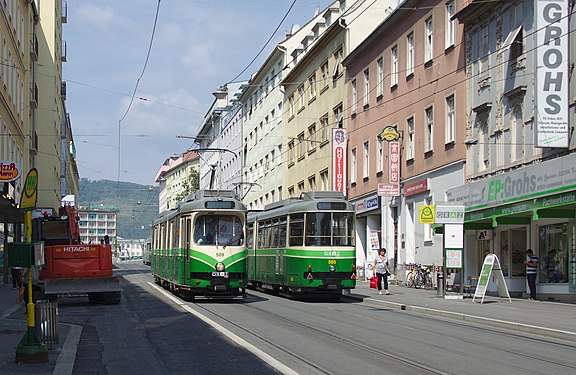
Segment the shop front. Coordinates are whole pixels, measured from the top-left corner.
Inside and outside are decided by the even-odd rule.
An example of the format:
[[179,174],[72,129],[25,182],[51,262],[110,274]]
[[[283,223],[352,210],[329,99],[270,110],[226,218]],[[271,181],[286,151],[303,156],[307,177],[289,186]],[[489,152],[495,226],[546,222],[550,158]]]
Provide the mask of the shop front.
[[527,291],[525,262],[527,249],[532,249],[539,258],[537,285],[538,299],[549,299],[576,300],[576,245],[574,241],[576,230],[576,156],[573,154],[464,185],[447,191],[448,200],[466,206],[465,223],[465,262],[469,276],[478,275],[485,255],[492,253],[498,256],[509,291],[514,296],[525,296]]
[[372,274],[371,265],[375,255],[380,247],[380,238],[381,234],[380,223],[381,214],[380,207],[380,197],[375,194],[350,202],[355,206],[356,222],[356,261],[359,278],[369,278]]

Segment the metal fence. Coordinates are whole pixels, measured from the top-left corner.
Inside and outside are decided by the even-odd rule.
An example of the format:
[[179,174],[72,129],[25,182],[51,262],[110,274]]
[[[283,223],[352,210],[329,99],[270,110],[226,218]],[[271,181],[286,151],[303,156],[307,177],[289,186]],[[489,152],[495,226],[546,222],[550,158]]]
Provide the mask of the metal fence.
[[35,322],[36,334],[39,341],[47,345],[48,349],[53,349],[54,345],[59,345],[58,305],[57,301],[43,300],[37,300],[35,304]]

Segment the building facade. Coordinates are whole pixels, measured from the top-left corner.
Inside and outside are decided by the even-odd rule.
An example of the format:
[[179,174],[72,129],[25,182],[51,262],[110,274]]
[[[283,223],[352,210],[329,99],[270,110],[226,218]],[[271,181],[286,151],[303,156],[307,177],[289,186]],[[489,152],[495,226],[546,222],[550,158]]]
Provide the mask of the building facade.
[[199,163],[199,158],[197,152],[193,150],[184,153],[177,159],[173,162],[172,167],[165,172],[166,188],[166,199],[167,205],[166,209],[172,209],[176,207],[178,203],[186,194],[185,192],[190,189],[191,178],[193,173],[198,173]]
[[[445,190],[463,184],[465,163],[465,67],[462,26],[452,19],[458,5],[453,1],[405,1],[343,61],[347,71],[349,156],[349,198],[356,206],[357,246],[358,268],[371,263],[379,245],[386,248],[397,278],[403,280],[410,264],[441,265],[443,253],[442,236],[434,236],[431,225],[420,224],[418,218],[419,207],[446,201]],[[379,184],[383,191],[379,194]]]
[[113,209],[92,207],[85,207],[79,206],[79,219],[80,239],[82,243],[89,244],[95,244],[104,241],[104,237],[108,234],[110,243],[113,244],[116,242],[117,232],[117,210]]
[[538,298],[557,298],[576,300],[576,232],[575,209],[576,197],[575,140],[573,136],[576,90],[573,80],[575,22],[573,1],[539,1],[527,0],[502,2],[493,7],[479,1],[468,1],[456,16],[465,29],[466,51],[466,110],[469,115],[466,122],[467,167],[466,185],[447,190],[448,200],[466,206],[465,233],[466,267],[471,274],[478,274],[486,254],[493,253],[499,258],[510,294],[523,295],[527,291],[525,262],[525,250],[531,248],[540,259],[537,283]]

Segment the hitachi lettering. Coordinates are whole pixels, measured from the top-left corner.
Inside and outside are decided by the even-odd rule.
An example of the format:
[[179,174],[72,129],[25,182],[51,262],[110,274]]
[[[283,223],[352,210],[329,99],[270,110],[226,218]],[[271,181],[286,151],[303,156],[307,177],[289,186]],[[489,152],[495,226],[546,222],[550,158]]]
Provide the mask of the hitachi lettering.
[[494,180],[489,183],[488,194],[488,201],[491,201],[501,199],[506,199],[514,196],[518,196],[534,192],[536,189],[536,175],[528,175],[525,171],[522,177],[515,179],[508,177],[504,178],[504,180]]
[[63,248],[63,252],[87,252],[91,251],[90,247],[86,246],[68,246]]

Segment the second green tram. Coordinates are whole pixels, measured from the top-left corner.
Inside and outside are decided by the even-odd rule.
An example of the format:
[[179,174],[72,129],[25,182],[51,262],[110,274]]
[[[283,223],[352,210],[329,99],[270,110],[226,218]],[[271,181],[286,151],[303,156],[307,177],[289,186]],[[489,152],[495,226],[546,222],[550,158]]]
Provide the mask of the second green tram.
[[353,205],[346,200],[342,193],[330,191],[303,192],[299,199],[288,199],[267,205],[263,211],[249,212],[247,224],[248,271],[249,287],[266,290],[285,295],[315,296],[339,299],[343,291],[355,288],[356,283],[355,216]]
[[214,298],[244,298],[246,294],[246,269],[245,222],[246,208],[233,191],[211,190],[199,190],[185,199],[177,208],[163,213],[153,224],[151,266],[154,279],[156,283],[187,299],[193,299],[197,297]]

